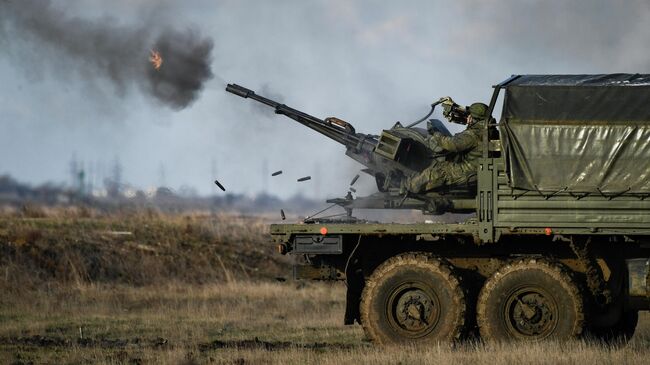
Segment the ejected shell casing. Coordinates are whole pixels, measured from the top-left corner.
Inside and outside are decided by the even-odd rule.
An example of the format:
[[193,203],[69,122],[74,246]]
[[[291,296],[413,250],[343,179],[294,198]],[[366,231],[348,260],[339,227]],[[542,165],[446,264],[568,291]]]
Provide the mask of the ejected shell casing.
[[359,178],[360,176],[358,173],[352,180],[350,184],[350,186],[354,185]]
[[271,174],[271,176],[277,176],[283,173],[283,171],[281,170],[279,170]]
[[304,181],[311,180],[311,176],[307,176],[297,179],[298,182],[302,182]]
[[214,182],[221,190],[225,192],[226,190],[222,184],[217,180],[214,181]]
[[281,209],[281,212],[280,210],[282,220],[285,220],[286,218],[285,213],[283,209]]

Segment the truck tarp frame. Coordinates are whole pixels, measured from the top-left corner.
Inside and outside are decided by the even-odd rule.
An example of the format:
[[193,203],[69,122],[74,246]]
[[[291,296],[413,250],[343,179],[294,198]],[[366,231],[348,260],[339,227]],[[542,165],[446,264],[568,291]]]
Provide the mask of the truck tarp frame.
[[519,189],[552,192],[564,191],[580,193],[618,194],[625,193],[650,194],[650,75],[630,74],[614,74],[610,75],[522,75],[504,85],[505,93],[503,112],[499,125],[511,187]]

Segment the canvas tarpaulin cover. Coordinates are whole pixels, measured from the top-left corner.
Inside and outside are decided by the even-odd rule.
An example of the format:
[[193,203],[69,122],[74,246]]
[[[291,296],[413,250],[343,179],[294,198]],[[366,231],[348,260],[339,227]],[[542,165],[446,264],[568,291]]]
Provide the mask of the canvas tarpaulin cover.
[[607,75],[532,75],[520,76],[506,85],[503,113],[500,123],[501,136],[511,186],[515,188],[541,191],[546,193],[558,191],[616,193],[631,192],[650,193],[650,75],[628,74]]

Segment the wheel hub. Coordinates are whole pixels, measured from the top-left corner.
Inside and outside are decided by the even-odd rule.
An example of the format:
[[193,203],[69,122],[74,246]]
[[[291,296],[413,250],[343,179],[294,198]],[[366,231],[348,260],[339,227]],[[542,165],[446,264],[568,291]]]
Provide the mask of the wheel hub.
[[438,299],[432,291],[415,284],[403,286],[394,292],[390,299],[392,311],[389,314],[389,319],[394,328],[408,337],[420,337],[429,333],[436,325],[439,315],[439,308]]
[[425,327],[428,323],[428,319],[431,315],[433,308],[429,299],[427,299],[427,295],[422,290],[412,290],[405,293],[400,297],[397,303],[396,319],[401,326],[406,329],[412,331],[418,331]]
[[518,291],[509,298],[506,308],[507,323],[511,333],[517,337],[530,338],[543,338],[549,335],[553,330],[557,324],[557,311],[556,306],[552,298],[538,289],[528,288]]

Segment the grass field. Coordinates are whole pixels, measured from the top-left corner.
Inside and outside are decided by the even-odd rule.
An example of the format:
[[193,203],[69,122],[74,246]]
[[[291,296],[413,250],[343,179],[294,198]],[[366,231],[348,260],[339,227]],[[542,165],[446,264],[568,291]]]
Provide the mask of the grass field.
[[639,331],[627,347],[609,347],[581,342],[502,345],[465,344],[454,347],[443,345],[422,349],[408,348],[377,348],[366,342],[360,326],[345,326],[341,324],[344,307],[344,288],[340,285],[316,284],[234,282],[230,284],[191,286],[181,284],[139,287],[125,286],[78,286],[25,292],[3,297],[0,306],[0,363],[165,363],[169,364],[192,363],[246,364],[251,363],[293,364],[316,363],[334,364],[347,363],[363,364],[394,363],[514,364],[521,363],[544,364],[648,364],[650,337],[650,318],[643,314]]
[[564,343],[506,344],[471,343],[433,346],[428,348],[376,347],[366,341],[360,326],[342,326],[345,291],[343,283],[277,282],[273,279],[288,268],[286,259],[279,259],[265,239],[265,221],[255,218],[226,216],[150,217],[140,215],[131,217],[5,217],[0,220],[0,290],[0,363],[28,364],[32,363],[179,364],[209,363],[224,364],[302,364],[306,363],[403,364],[445,363],[462,364],[638,364],[649,363],[650,317],[643,312],[637,333],[627,346],[609,347],[580,341]]

